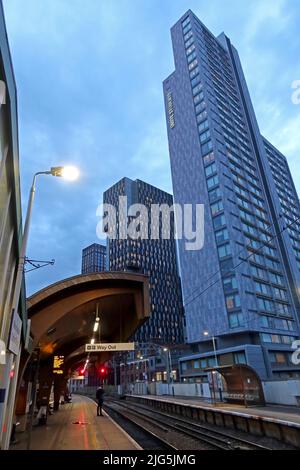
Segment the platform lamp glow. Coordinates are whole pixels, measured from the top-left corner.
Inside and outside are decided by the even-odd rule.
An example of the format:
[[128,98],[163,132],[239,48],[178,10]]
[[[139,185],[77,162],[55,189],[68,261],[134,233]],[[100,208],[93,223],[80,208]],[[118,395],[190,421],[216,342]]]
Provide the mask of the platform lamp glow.
[[[52,167],[50,170],[38,172],[34,174],[30,192],[24,228],[18,264],[18,270],[17,270],[15,286],[12,303],[12,318],[18,310],[19,301],[23,279],[24,273],[24,268],[26,257],[26,253],[28,241],[29,230],[36,188],[36,180],[39,175],[50,175],[63,178],[69,180],[76,180],[79,176],[79,172],[77,168],[72,166],[59,166],[57,167]],[[12,395],[15,399],[17,381],[16,379],[18,371],[20,356],[20,348],[15,365],[15,376],[12,385]],[[12,421],[14,404],[9,410],[7,422],[8,426],[6,435],[10,436]],[[8,448],[9,444],[9,436],[4,443],[4,448]]]

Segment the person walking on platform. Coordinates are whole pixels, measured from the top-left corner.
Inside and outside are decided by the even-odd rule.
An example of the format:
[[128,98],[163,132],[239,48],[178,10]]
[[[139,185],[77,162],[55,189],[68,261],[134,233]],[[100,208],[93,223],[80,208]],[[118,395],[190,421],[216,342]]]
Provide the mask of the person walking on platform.
[[103,402],[104,391],[102,387],[103,386],[99,386],[96,392],[97,406],[97,416],[103,416],[102,412]]

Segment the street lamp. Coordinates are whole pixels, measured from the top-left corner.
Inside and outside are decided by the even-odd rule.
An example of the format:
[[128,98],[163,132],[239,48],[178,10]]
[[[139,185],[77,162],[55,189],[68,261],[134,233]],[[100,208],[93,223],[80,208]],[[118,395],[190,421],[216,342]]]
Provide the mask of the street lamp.
[[168,391],[170,395],[170,391],[171,373],[173,376],[172,369],[172,365],[171,358],[170,349],[164,346],[163,351],[167,353],[167,375]]
[[[51,170],[38,172],[34,174],[31,188],[29,198],[23,234],[19,257],[15,283],[12,301],[12,322],[16,311],[18,311],[19,301],[21,290],[24,273],[25,258],[26,254],[31,217],[35,193],[36,191],[36,180],[38,175],[50,175],[64,178],[70,180],[74,180],[78,178],[79,172],[77,168],[69,166],[61,166],[57,167],[52,167]],[[17,378],[20,356],[20,348],[19,350],[15,365],[15,373],[14,380],[12,384],[12,390],[11,394],[12,400],[8,410],[7,419],[8,426],[6,439],[4,444],[4,448],[8,448],[9,443],[11,424],[13,415],[14,401],[16,390]],[[1,421],[1,413],[0,415],[0,423]]]
[[[210,337],[212,338],[213,347],[215,360],[215,367],[218,367],[218,361],[216,349],[216,340],[215,336]],[[213,391],[215,403],[216,403],[216,399],[215,384],[215,375],[216,371],[212,371],[212,375]],[[209,336],[209,332],[204,330],[203,335],[207,337]],[[221,397],[221,391],[220,393],[220,399]]]
[[62,177],[69,180],[74,180],[78,178],[79,172],[77,168],[72,166],[60,166],[54,167],[47,171],[38,172],[34,174],[30,192],[23,234],[18,266],[18,270],[17,274],[12,305],[12,312],[16,311],[18,307],[19,299],[20,295],[25,263],[25,258],[27,247],[30,223],[35,193],[36,191],[36,180],[37,176],[42,175],[51,175],[57,177]]
[[[210,337],[212,338],[213,347],[215,359],[215,365],[218,366],[218,362],[216,348],[216,343],[215,339],[216,340],[215,336]],[[209,336],[209,332],[208,331],[204,331],[203,334],[205,336]]]

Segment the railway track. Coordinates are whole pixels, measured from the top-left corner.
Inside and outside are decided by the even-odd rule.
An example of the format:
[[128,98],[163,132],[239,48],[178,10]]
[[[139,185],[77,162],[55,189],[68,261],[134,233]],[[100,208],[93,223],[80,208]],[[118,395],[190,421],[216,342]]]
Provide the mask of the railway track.
[[165,446],[170,446],[169,448],[175,450],[184,450],[185,444],[191,449],[190,445],[194,445],[195,449],[220,450],[272,450],[272,449],[250,441],[241,437],[234,436],[226,431],[226,433],[220,430],[215,430],[210,427],[185,419],[155,410],[149,408],[143,405],[123,402],[119,400],[109,400],[105,406],[108,412],[112,410],[123,417],[123,419],[128,420],[143,429],[145,429],[158,439]]
[[120,425],[128,428],[128,424],[130,428],[125,430],[130,434],[132,433],[132,425],[137,434],[132,436],[140,444],[143,449],[151,450],[176,450],[178,449],[156,432],[158,428],[162,429],[165,433],[166,429],[159,425],[156,425],[156,431],[152,431],[149,427],[145,426],[147,422],[151,424],[149,419],[145,416],[141,420],[137,413],[133,413],[124,409],[125,407],[120,405],[120,403],[116,401],[112,402],[111,399],[104,407],[106,412],[115,419],[117,418],[121,419]]

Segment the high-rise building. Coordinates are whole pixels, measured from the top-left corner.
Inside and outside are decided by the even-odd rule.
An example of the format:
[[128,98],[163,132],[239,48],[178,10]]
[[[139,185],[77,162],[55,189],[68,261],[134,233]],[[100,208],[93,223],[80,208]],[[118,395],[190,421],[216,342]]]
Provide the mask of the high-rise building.
[[86,274],[98,272],[106,270],[106,257],[107,249],[105,245],[94,243],[87,247],[82,250],[82,274]]
[[[140,272],[149,276],[150,289],[151,317],[136,333],[135,340],[141,342],[158,342],[163,344],[183,343],[183,315],[181,289],[176,254],[176,243],[174,237],[174,220],[171,216],[170,227],[170,239],[151,239],[150,227],[151,223],[151,204],[165,204],[170,207],[173,205],[173,199],[171,195],[155,187],[140,180],[132,180],[128,178],[123,178],[104,193],[104,203],[110,204],[116,208],[116,216],[117,238],[108,240],[109,254],[109,269],[113,271],[124,270]],[[129,237],[122,239],[119,235],[119,229],[122,222],[123,215],[119,213],[119,196],[127,196],[127,207],[136,204],[142,204],[147,208],[149,216],[148,239],[133,239]]]
[[224,33],[216,38],[192,12],[188,11],[171,29],[175,66],[175,70],[163,83],[174,196],[175,203],[202,203],[205,207],[205,240],[203,249],[196,251],[186,251],[183,241],[179,241],[179,254],[188,341],[203,360],[197,361],[197,375],[201,374],[201,369],[214,364],[214,356],[211,350],[215,343],[220,363],[244,363],[253,367],[261,378],[300,377],[300,367],[291,362],[292,343],[299,337],[300,233],[300,206],[286,158],[260,134],[238,53]]

